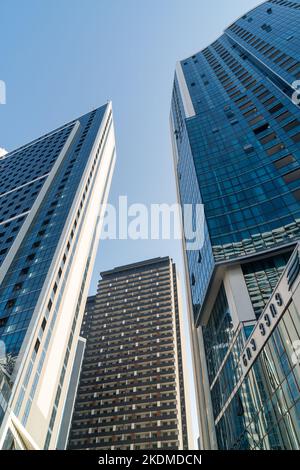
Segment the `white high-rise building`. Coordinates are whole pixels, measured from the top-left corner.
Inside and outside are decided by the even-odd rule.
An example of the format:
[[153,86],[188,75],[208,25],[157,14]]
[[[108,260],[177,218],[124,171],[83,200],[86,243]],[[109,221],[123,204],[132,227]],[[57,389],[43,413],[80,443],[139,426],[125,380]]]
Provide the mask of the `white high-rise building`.
[[0,449],[52,449],[56,448],[66,396],[78,341],[84,308],[101,229],[101,216],[105,208],[115,162],[115,143],[111,102],[0,158]]

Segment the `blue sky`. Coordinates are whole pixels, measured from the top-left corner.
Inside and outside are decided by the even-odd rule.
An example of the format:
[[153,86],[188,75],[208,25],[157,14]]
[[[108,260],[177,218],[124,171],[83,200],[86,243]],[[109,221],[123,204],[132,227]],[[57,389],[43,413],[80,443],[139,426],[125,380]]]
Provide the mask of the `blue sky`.
[[[113,102],[117,147],[117,162],[110,198],[111,204],[115,204],[119,195],[127,195],[130,203],[172,203],[176,201],[169,130],[169,113],[173,76],[176,62],[200,50],[216,39],[230,23],[260,2],[256,0],[25,0],[2,0],[0,39],[1,72],[0,79],[6,81],[7,93],[7,105],[0,105],[0,146],[11,150],[110,100]],[[100,246],[90,292],[95,292],[99,272],[119,265],[157,256],[171,255],[178,264],[179,272],[182,267],[179,241],[104,241]]]
[[[256,0],[112,0],[8,0],[1,0],[0,56],[2,65],[0,79],[7,83],[7,104],[0,106],[0,146],[10,150],[111,99],[113,103],[117,145],[117,163],[110,200],[115,203],[119,194],[127,194],[129,202],[158,203],[175,201],[175,193],[169,132],[169,109],[175,63],[201,49],[217,38],[228,24],[257,4]],[[94,291],[100,270],[149,257],[168,254],[178,260],[179,243],[163,241],[104,241],[96,265],[91,290]]]

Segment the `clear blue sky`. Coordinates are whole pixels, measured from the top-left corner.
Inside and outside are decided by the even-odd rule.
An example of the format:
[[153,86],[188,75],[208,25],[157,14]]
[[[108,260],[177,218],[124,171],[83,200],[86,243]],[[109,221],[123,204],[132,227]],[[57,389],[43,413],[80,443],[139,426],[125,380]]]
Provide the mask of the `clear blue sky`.
[[[136,202],[149,203],[176,202],[169,128],[169,111],[173,76],[176,61],[191,55],[214,41],[231,22],[258,4],[258,0],[27,0],[1,0],[0,52],[1,62],[0,80],[7,82],[7,105],[0,105],[0,147],[11,150],[104,103],[109,99],[113,101],[117,146],[117,163],[109,202],[115,203],[119,195],[127,195],[130,203]],[[179,272],[182,268],[179,241],[106,241],[101,243],[90,292],[95,292],[99,272],[119,265],[157,256],[171,255],[178,264]]]
[[[109,99],[113,101],[118,161],[113,181],[110,202],[115,202],[119,194],[127,194],[130,202],[174,202],[175,196],[169,130],[169,109],[175,63],[201,49],[217,38],[228,24],[257,4],[257,0],[35,0],[1,0],[0,56],[2,65],[0,79],[7,83],[7,104],[0,106],[0,146],[10,150],[104,103]],[[94,291],[100,270],[149,257],[169,254],[178,259],[179,242],[108,241],[103,243],[96,265],[92,286]]]

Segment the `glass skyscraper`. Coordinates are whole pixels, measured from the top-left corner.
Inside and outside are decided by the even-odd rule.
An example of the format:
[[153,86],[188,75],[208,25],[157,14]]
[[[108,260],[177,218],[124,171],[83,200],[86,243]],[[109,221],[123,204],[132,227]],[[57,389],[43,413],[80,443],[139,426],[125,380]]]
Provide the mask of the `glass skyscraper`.
[[[299,320],[300,305],[297,288],[298,252],[297,243],[300,237],[300,115],[298,89],[300,77],[300,1],[271,0],[260,5],[229,26],[221,37],[208,47],[177,64],[173,90],[170,121],[179,198],[182,204],[202,203],[205,211],[204,242],[198,251],[185,251],[193,325],[194,368],[196,373],[201,447],[206,448],[233,449],[300,448],[300,418],[299,363],[291,358],[300,335]],[[282,288],[291,307],[282,310],[277,289],[291,276],[290,265],[294,270],[293,283]],[[249,354],[251,366],[245,370],[243,359]],[[273,298],[275,303],[269,319],[268,309]],[[257,328],[265,333],[259,343]],[[268,324],[265,331],[261,321],[266,318]]]
[[115,161],[115,146],[111,102],[1,157],[0,162],[1,193],[0,198],[0,448],[6,449],[15,448],[44,449],[55,448],[79,334],[86,297],[100,234],[101,216],[105,208]]

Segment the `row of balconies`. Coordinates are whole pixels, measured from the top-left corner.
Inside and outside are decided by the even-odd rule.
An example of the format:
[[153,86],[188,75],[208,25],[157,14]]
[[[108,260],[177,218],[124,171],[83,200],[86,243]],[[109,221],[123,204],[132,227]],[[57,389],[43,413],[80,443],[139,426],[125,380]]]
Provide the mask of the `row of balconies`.
[[[93,376],[93,378],[87,377],[80,377],[80,385],[93,385],[107,383],[116,382],[119,380],[135,380],[133,379],[148,380],[149,378],[153,378],[157,376],[162,377],[172,376],[174,373],[174,369],[169,367],[165,367],[159,371],[155,370],[155,371],[150,369],[144,373],[140,372],[139,374],[134,374],[132,371],[129,375],[128,371],[126,371],[121,374],[113,374],[109,375],[107,374],[103,375],[97,377],[97,381]],[[99,372],[99,367],[95,369]]]
[[157,386],[158,385],[162,385],[164,386],[168,384],[172,385],[175,381],[175,371],[173,377],[169,377],[165,379],[158,378],[151,381],[145,382],[138,382],[136,381],[132,383],[126,383],[126,381],[122,382],[116,381],[115,383],[111,383],[111,386],[107,386],[106,384],[101,384],[101,386],[97,385],[85,386],[80,385],[78,391],[78,396],[82,396],[84,394],[93,394],[95,393],[104,394],[107,392],[115,390],[131,390],[133,387],[138,389],[141,387],[145,388],[149,388],[153,385]]
[[99,335],[104,331],[106,335],[108,335],[109,339],[120,338],[122,333],[124,333],[124,336],[122,336],[122,340],[130,339],[137,336],[140,337],[147,336],[149,339],[150,335],[156,335],[158,336],[167,334],[170,330],[171,321],[173,322],[169,315],[164,315],[160,322],[151,322],[152,324],[149,323],[148,318],[147,320],[134,325],[128,328],[126,322],[126,328],[124,328],[124,324],[120,324],[119,326],[115,326],[112,330],[111,327],[102,330],[103,327],[95,328],[89,332],[89,337],[90,335],[92,341],[96,341],[98,339],[99,343]]
[[[171,297],[171,290],[169,282],[165,281],[163,282],[159,282],[159,285],[152,285],[148,288],[139,289],[137,288],[131,289],[127,287],[122,291],[118,290],[108,291],[102,295],[97,297],[95,304],[95,311],[97,315],[97,311],[106,305],[107,301],[117,302],[119,300],[123,300],[124,298],[133,299],[140,301],[136,297],[146,298],[153,297],[157,297],[156,293],[158,292],[160,296],[164,294],[167,296]],[[107,295],[110,293],[112,295]]]
[[175,373],[175,369],[170,373],[162,375],[158,374],[149,375],[148,377],[142,377],[136,376],[128,380],[126,377],[115,378],[110,380],[106,380],[98,381],[93,380],[88,383],[85,381],[80,381],[80,388],[89,388],[89,389],[93,388],[99,390],[103,387],[106,386],[106,388],[110,384],[115,387],[116,384],[123,386],[139,386],[139,384],[164,383],[174,381]]
[[[94,357],[96,356],[100,363],[102,361],[108,362],[112,359],[119,358],[128,357],[142,356],[156,352],[174,351],[174,342],[169,340],[158,343],[149,344],[149,343],[145,346],[139,344],[136,346],[130,345],[121,349],[120,346],[109,347],[110,345],[102,347],[103,351],[101,352],[95,347],[89,350],[87,358],[92,355]],[[91,353],[94,352],[94,354]]]
[[[111,339],[113,340],[117,337],[125,341],[123,336],[121,338],[121,333],[126,334],[128,338],[133,338],[138,340],[140,334],[144,334],[144,331],[149,333],[148,338],[152,332],[152,334],[156,333],[164,335],[168,332],[173,332],[173,317],[169,315],[165,315],[156,321],[150,320],[148,318],[137,321],[128,321],[124,324],[119,322],[112,322],[105,327],[104,325],[99,327],[95,328],[89,330],[89,336],[93,342],[98,338],[99,343],[105,340],[108,341]],[[101,339],[104,337],[104,340]]]
[[[134,338],[131,337],[129,341],[125,341],[121,338],[111,340],[111,338],[106,336],[105,340],[101,340],[100,345],[102,350],[105,347],[110,349],[114,348],[118,348],[120,351],[120,346],[126,346],[129,344],[138,344],[142,346],[148,346],[152,344],[164,344],[168,342],[173,342],[173,332],[174,331],[170,330],[162,335],[159,334],[155,337],[149,338],[142,338],[138,335]],[[96,346],[96,337],[91,340],[94,349]],[[99,337],[98,339],[98,351],[99,349]]]
[[135,295],[129,294],[129,292],[125,292],[119,295],[113,295],[108,296],[100,302],[97,305],[94,312],[94,317],[101,316],[101,314],[106,313],[107,308],[113,308],[113,310],[125,307],[127,304],[136,306],[137,305],[151,304],[157,302],[171,302],[172,298],[170,293],[170,289],[158,289],[154,292],[152,291],[150,292],[140,291]]
[[[92,326],[100,324],[107,323],[109,319],[115,319],[122,316],[122,320],[127,312],[126,318],[133,318],[146,316],[147,314],[155,317],[155,315],[160,314],[166,313],[167,311],[170,315],[173,311],[171,302],[160,302],[159,301],[160,305],[152,304],[146,306],[134,305],[134,311],[132,305],[123,304],[121,308],[115,309],[111,309],[111,306],[106,306],[105,312],[100,317],[100,314],[97,318],[93,318]],[[140,307],[138,310],[137,307]],[[126,312],[123,311],[126,310]]]
[[84,418],[80,419],[75,416],[72,422],[72,428],[73,430],[90,428],[102,426],[119,426],[123,425],[128,421],[131,423],[140,424],[146,422],[168,421],[177,420],[177,414],[175,410],[168,415],[165,413],[153,413],[153,416],[150,416],[150,412],[144,417],[136,415],[134,410],[130,410],[132,411],[126,415],[128,419],[123,419],[125,418],[124,414],[119,420],[118,417],[113,414],[111,416],[107,415],[102,417],[102,419],[95,419],[95,414],[89,419]]
[[123,325],[123,321],[125,320],[127,325],[133,324],[137,321],[149,321],[149,316],[154,323],[150,323],[156,325],[162,319],[168,316],[173,317],[173,312],[170,304],[161,308],[158,305],[154,308],[149,308],[133,309],[130,305],[128,309],[120,309],[114,312],[107,312],[107,315],[92,321],[90,327],[91,325],[92,330],[103,328],[104,325],[114,324],[116,328],[118,324]]
[[135,350],[129,349],[125,350],[111,351],[104,352],[100,354],[97,354],[97,359],[102,363],[101,367],[109,367],[111,362],[115,361],[117,359],[122,359],[126,360],[131,359],[135,362],[140,360],[147,359],[151,360],[152,357],[158,357],[155,355],[159,354],[162,355],[168,352],[172,353],[174,350],[174,345],[167,345],[169,346],[161,347],[150,346],[147,348],[139,349],[138,346]]
[[[133,397],[137,398],[146,396],[152,399],[152,395],[156,397],[160,397],[168,392],[172,392],[176,391],[176,387],[174,383],[173,384],[165,385],[157,389],[157,384],[150,386],[144,387],[141,389],[133,390],[132,388],[116,389],[110,389],[107,391],[101,391],[98,397],[94,397],[89,393],[82,392],[79,390],[76,398],[77,403],[89,402],[93,402],[94,400],[101,401],[109,398],[113,399],[117,399],[118,403],[123,402],[124,397],[127,401],[127,398]],[[115,392],[119,391],[119,393]]]
[[[109,286],[110,284],[115,285],[122,282],[126,284],[129,284],[136,281],[140,281],[139,277],[144,278],[153,278],[155,279],[161,276],[162,274],[167,275],[170,277],[168,267],[162,267],[155,270],[155,272],[148,270],[143,271],[139,272],[135,272],[134,274],[130,274],[129,275],[127,271],[124,275],[119,274],[116,278],[111,277],[111,278],[102,279],[98,285],[98,291],[102,290],[103,286]],[[126,282],[128,279],[128,283]]]
[[116,287],[118,290],[129,287],[133,288],[137,285],[138,286],[142,284],[147,284],[152,285],[153,283],[160,282],[163,280],[168,280],[170,283],[170,276],[168,272],[161,271],[158,276],[150,276],[146,275],[142,276],[138,276],[142,278],[140,280],[138,277],[132,278],[125,277],[117,281],[101,280],[98,291],[97,295],[103,295],[104,292],[111,291]]
[[[133,409],[133,405],[127,406],[123,406],[116,411],[116,407],[109,407],[96,409],[91,407],[86,408],[82,408],[78,411],[75,412],[74,417],[75,420],[84,420],[93,418],[93,419],[97,418],[102,419],[116,417],[122,417],[122,420],[125,415],[136,415],[150,413],[161,413],[161,416],[169,416],[168,413],[172,412],[177,413],[176,406],[177,408],[177,402],[174,400],[170,402],[163,402],[163,406],[158,407],[157,404],[153,405],[147,403],[143,404],[139,403],[134,405],[136,409]],[[92,415],[92,411],[94,412]]]
[[142,299],[134,301],[133,299],[129,299],[125,302],[126,297],[120,302],[112,301],[108,301],[110,305],[103,305],[103,312],[96,311],[93,316],[93,320],[96,321],[107,318],[106,313],[111,317],[119,313],[124,313],[124,309],[128,311],[130,310],[134,313],[147,309],[158,308],[162,306],[167,306],[172,309],[172,304],[171,299],[166,297],[162,298],[150,298],[148,299]]
[[[101,409],[101,410],[106,408],[126,406],[133,405],[138,403],[132,399],[129,400],[120,404],[120,401],[114,397],[114,399],[108,398],[101,400],[96,399],[94,400],[86,400],[76,401],[75,410],[80,411],[83,409],[89,409],[89,410],[97,408]],[[138,398],[140,404],[144,404],[155,403],[160,402],[161,404],[160,410],[165,408],[164,403],[169,404],[173,403],[173,402],[177,403],[176,398],[176,393],[163,396],[155,396],[151,398],[147,397],[142,397],[144,396]]]
[[97,324],[92,325],[89,330],[89,336],[92,338],[97,336],[99,340],[103,336],[115,335],[115,334],[123,332],[125,333],[127,332],[133,334],[137,330],[142,331],[151,328],[153,332],[159,329],[157,328],[169,327],[171,330],[173,327],[173,318],[172,313],[169,311],[166,313],[161,314],[159,318],[153,317],[151,313],[147,315],[142,315],[136,319],[126,318],[125,323],[123,323],[123,320],[114,321],[114,320],[108,322],[101,325]]
[[162,328],[171,322],[173,323],[173,312],[168,308],[156,313],[150,311],[144,312],[139,312],[139,315],[133,316],[127,315],[123,313],[119,314],[120,318],[118,319],[108,318],[102,321],[97,321],[90,325],[90,330],[93,335],[98,335],[108,331],[112,335],[122,332],[125,334],[134,334],[138,329],[141,333],[148,330],[154,332],[155,332],[158,327]]
[[[173,341],[173,331],[169,329],[163,334],[158,330],[156,336],[155,334],[151,335],[142,335],[137,334],[134,338],[132,334],[126,341],[123,337],[118,336],[117,338],[114,334],[113,340],[111,337],[107,338],[100,343],[101,347],[105,346],[110,348],[113,347],[118,347],[120,350],[120,346],[128,344],[134,344],[138,343],[140,345],[145,346],[150,344],[155,343],[159,344]],[[99,348],[99,338],[97,339],[95,335],[94,338],[90,338],[90,345],[92,342],[93,346],[97,343]]]
[[126,362],[119,363],[118,361],[114,364],[110,362],[109,367],[103,367],[99,366],[94,370],[94,366],[92,371],[86,370],[86,366],[82,371],[82,376],[84,375],[98,377],[109,374],[113,374],[115,371],[119,373],[126,373],[129,367],[132,373],[150,369],[155,370],[160,367],[175,365],[175,361],[174,354],[169,354],[168,357],[161,358],[157,358],[149,363],[149,360],[145,361],[136,363],[134,369],[132,366],[132,362]]
[[94,450],[98,449],[101,450],[101,445],[106,446],[109,442],[111,446],[116,445],[124,445],[139,444],[144,447],[147,443],[151,443],[151,448],[153,447],[152,443],[160,442],[164,443],[165,442],[176,442],[176,449],[178,445],[177,437],[178,439],[178,434],[164,436],[164,435],[149,437],[136,437],[134,433],[129,436],[124,436],[124,439],[117,440],[112,437],[107,439],[107,443],[103,440],[99,439],[99,442],[92,442],[88,439],[74,439],[74,444],[72,440],[70,442],[70,449],[80,448],[81,447],[87,449]]
[[124,429],[105,432],[96,430],[90,433],[88,428],[83,429],[82,432],[78,431],[71,431],[71,438],[75,437],[80,438],[80,434],[86,436],[90,438],[102,436],[100,437],[103,438],[109,436],[118,436],[130,433],[137,435],[140,433],[155,432],[159,432],[163,433],[165,431],[171,431],[178,432],[178,423],[175,423],[171,425],[158,426],[158,423],[155,427],[153,425],[149,427],[145,426],[144,428],[136,429]]

